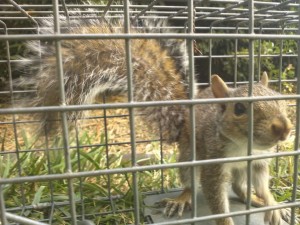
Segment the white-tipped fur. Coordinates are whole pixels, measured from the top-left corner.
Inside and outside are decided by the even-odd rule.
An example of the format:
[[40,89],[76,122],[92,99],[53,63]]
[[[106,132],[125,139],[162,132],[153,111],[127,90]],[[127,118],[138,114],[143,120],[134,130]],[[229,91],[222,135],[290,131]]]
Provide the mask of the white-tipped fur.
[[[73,105],[92,104],[101,96],[117,95],[127,93],[127,72],[124,40],[114,39],[109,40],[105,39],[80,39],[78,40],[61,40],[61,46],[65,88],[66,104]],[[186,61],[185,42],[181,40],[164,40],[132,39],[131,44],[134,91],[134,101],[143,101],[185,99],[188,95],[188,86],[186,80],[187,65]],[[27,46],[32,54],[21,66],[32,69],[36,76],[27,76],[16,83],[20,86],[29,85],[37,89],[37,97],[30,102],[32,106],[51,106],[60,105],[58,77],[56,69],[55,47],[53,42],[29,41]],[[83,18],[67,21],[63,16],[60,23],[61,33],[80,34],[103,33],[109,35],[123,32],[123,21],[119,19],[109,21],[101,19],[93,19]],[[183,106],[173,106],[141,109],[146,115],[150,124],[160,123],[167,140],[176,140],[180,132],[180,127],[183,122]],[[154,32],[169,31],[162,29],[166,22],[161,20],[154,20],[150,21],[142,21],[143,27],[131,28],[132,33]],[[40,34],[53,34],[53,20],[43,18],[40,22]],[[52,127],[52,120],[58,118],[57,114],[45,112],[42,118],[42,124],[47,126],[46,131]],[[75,111],[70,118],[75,119],[83,115]],[[165,80],[170,80],[169,85],[164,84]]]

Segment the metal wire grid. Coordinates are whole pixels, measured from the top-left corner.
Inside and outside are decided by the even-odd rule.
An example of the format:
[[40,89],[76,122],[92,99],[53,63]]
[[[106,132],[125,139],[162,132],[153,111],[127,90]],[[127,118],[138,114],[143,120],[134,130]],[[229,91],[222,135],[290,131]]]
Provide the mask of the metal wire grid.
[[[64,148],[66,163],[66,169],[64,173],[58,174],[49,174],[42,176],[24,176],[0,179],[0,191],[6,184],[20,184],[20,192],[26,183],[60,180],[66,180],[68,184],[69,200],[59,203],[52,201],[47,205],[52,210],[60,204],[71,205],[69,220],[71,224],[78,224],[77,220],[84,220],[88,214],[82,207],[80,214],[76,208],[79,203],[75,199],[72,181],[78,178],[127,173],[133,174],[134,208],[127,209],[134,212],[134,224],[141,224],[140,212],[142,207],[139,201],[138,178],[137,173],[144,171],[193,166],[193,167],[210,163],[236,162],[245,160],[250,163],[256,159],[284,156],[294,156],[294,171],[297,171],[299,155],[299,126],[300,118],[299,101],[300,83],[297,82],[297,95],[287,95],[280,97],[252,97],[250,92],[248,98],[202,100],[194,99],[191,94],[190,100],[181,100],[166,102],[136,102],[79,106],[70,106],[30,108],[0,108],[0,114],[9,114],[13,115],[11,123],[15,131],[14,139],[17,139],[17,124],[27,122],[17,120],[16,115],[23,113],[28,113],[48,111],[61,111],[63,116],[63,124]],[[61,87],[61,96],[64,100],[61,58],[59,40],[74,39],[121,38],[126,40],[129,93],[128,99],[132,99],[132,91],[130,45],[130,40],[135,38],[183,38],[187,39],[190,67],[190,86],[193,87],[194,79],[194,68],[193,59],[209,58],[209,75],[212,70],[212,60],[220,58],[225,59],[234,57],[236,66],[240,58],[249,58],[249,82],[251,87],[254,81],[254,74],[260,74],[260,65],[258,71],[254,71],[254,60],[266,57],[279,57],[279,80],[273,80],[281,86],[282,82],[289,81],[281,79],[284,58],[298,58],[300,49],[297,54],[271,54],[262,55],[254,52],[254,41],[277,39],[281,40],[281,51],[283,41],[293,39],[299,41],[299,3],[295,1],[286,1],[281,3],[260,1],[236,1],[210,0],[210,6],[206,6],[207,2],[198,1],[185,3],[179,0],[178,5],[170,7],[171,2],[165,1],[166,5],[162,5],[157,1],[153,1],[147,5],[129,5],[128,0],[121,4],[115,4],[111,1],[104,5],[77,5],[54,1],[52,5],[18,5],[13,0],[8,0],[6,4],[1,4],[0,18],[1,32],[0,41],[5,43],[6,55],[0,58],[0,65],[6,65],[10,82],[9,90],[0,90],[0,95],[10,95],[12,106],[14,102],[14,95],[32,90],[14,90],[12,83],[12,68],[21,60],[11,59],[9,50],[11,41],[40,40],[55,40],[56,44],[58,65],[60,69]],[[190,109],[192,127],[195,127],[194,106],[198,104],[245,101],[251,103],[255,101],[272,99],[289,99],[297,100],[295,152],[272,153],[261,156],[252,156],[224,159],[173,163],[142,166],[137,165],[137,159],[134,118],[135,114],[135,108],[139,107],[181,104],[187,105]],[[68,141],[68,131],[65,113],[75,110],[89,110],[100,109],[129,108],[130,127],[132,150],[132,166],[124,168],[117,168],[104,170],[72,172],[69,151],[71,147]],[[68,15],[72,20],[72,11],[78,9],[87,17],[89,13],[85,8],[93,8],[99,16],[116,17],[124,16],[126,33],[110,36],[99,34],[87,35],[59,34],[59,25],[58,20],[59,14]],[[173,25],[167,28],[183,29],[186,33],[146,34],[128,34],[129,18],[152,18],[154,17],[169,18]],[[35,206],[23,205],[13,211],[5,206],[3,192],[1,191],[0,202],[1,224],[7,224],[7,220],[23,224],[37,224],[52,223],[51,214],[48,219],[37,222],[24,218],[24,211]],[[236,48],[240,39],[249,39],[249,54],[215,55],[212,51],[212,45],[214,39],[234,39]],[[296,200],[297,184],[297,173],[294,174],[293,195],[291,201],[283,205],[268,207],[249,211],[245,210],[224,215],[248,215],[255,212],[284,207],[292,207],[292,217],[296,217],[294,209],[300,205]],[[29,34],[39,30],[36,18],[52,17],[55,21],[57,34],[53,35],[41,35]],[[194,55],[193,46],[193,39],[198,41],[202,39],[209,40],[210,51],[208,55]],[[198,218],[194,209],[192,219],[182,220],[162,224],[173,224],[192,223],[199,221],[216,218],[216,215]],[[30,25],[18,28],[8,25],[15,20],[27,21]],[[193,207],[197,207],[196,190],[196,184],[193,184]],[[238,83],[238,68],[236,67],[232,77],[233,84]],[[195,160],[195,138],[193,134],[191,141],[194,150],[192,155]],[[1,155],[16,153],[18,159],[19,149],[11,152],[0,152]],[[250,135],[249,140],[249,150],[253,149]],[[250,114],[249,129],[252,129],[252,118]],[[297,64],[297,76],[299,76],[300,65]],[[21,216],[12,214],[21,210]],[[113,206],[112,200],[113,196],[107,196]],[[118,210],[114,209],[110,213],[118,213]],[[198,85],[207,85],[207,83],[202,83]],[[250,208],[250,201],[246,206]],[[248,173],[252,174],[250,168]],[[251,184],[250,179],[247,184]]]

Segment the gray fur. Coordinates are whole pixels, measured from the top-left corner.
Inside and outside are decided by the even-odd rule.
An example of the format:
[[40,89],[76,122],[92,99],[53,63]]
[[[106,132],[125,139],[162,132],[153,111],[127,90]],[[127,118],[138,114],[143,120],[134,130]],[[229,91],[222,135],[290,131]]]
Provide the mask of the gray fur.
[[[235,115],[234,110],[236,103],[226,103],[222,104],[203,104],[196,106],[196,121],[198,121],[196,127],[196,156],[198,161],[199,160],[247,156],[248,146],[248,124],[247,111],[239,116]],[[227,193],[228,188],[231,183],[233,189],[242,201],[246,201],[247,193],[246,178],[247,180],[247,162],[243,162],[214,164],[210,164],[197,168],[197,179],[201,183],[204,194],[213,213],[217,214],[229,212],[229,203]],[[253,103],[254,113],[253,154],[263,154],[270,151],[278,142],[287,138],[291,129],[291,123],[286,114],[286,106],[285,101],[262,101]],[[252,203],[257,206],[269,206],[277,204],[272,195],[269,189],[269,178],[268,159],[259,160],[253,161],[252,165],[253,169],[252,182],[256,193],[256,197],[252,199]],[[212,87],[205,90],[198,95],[199,98],[214,98],[213,90],[216,88],[224,95],[220,97],[244,97],[248,96],[248,86],[241,86],[236,89],[230,89],[224,84],[220,85],[220,81],[212,83]],[[178,209],[185,205],[190,204],[191,192],[189,197],[187,193],[191,188],[191,168],[180,168],[180,174],[181,180],[185,187],[183,194],[172,202],[177,202]],[[179,141],[180,154],[179,161],[187,161],[191,160],[191,151],[189,139],[189,123],[186,123]],[[265,221],[270,225],[279,225],[282,217],[286,218],[286,210],[274,210],[266,212]],[[260,83],[254,85],[253,92],[255,96],[275,96],[280,94],[271,90]],[[217,225],[234,225],[232,218],[225,218],[216,220]],[[165,214],[170,215],[170,211],[166,210]],[[247,109],[247,103],[243,103]],[[179,210],[179,215],[183,214]],[[220,90],[223,86],[224,90]]]

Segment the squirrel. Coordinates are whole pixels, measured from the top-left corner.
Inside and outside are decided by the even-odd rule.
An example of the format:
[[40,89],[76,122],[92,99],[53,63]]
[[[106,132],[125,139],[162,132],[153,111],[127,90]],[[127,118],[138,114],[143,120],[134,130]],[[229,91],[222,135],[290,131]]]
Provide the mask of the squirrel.
[[[214,104],[202,104],[196,106],[196,121],[200,121],[196,124],[196,150],[197,160],[213,159],[231,157],[246,156],[248,147],[248,110],[249,104],[242,102]],[[229,204],[227,194],[228,183],[232,185],[232,189],[242,201],[246,201],[247,197],[247,162],[241,162],[203,165],[197,171],[197,178],[201,183],[204,195],[208,201],[209,207],[214,214],[229,213]],[[270,149],[280,141],[286,140],[291,130],[292,125],[286,113],[286,105],[285,101],[260,101],[253,103],[253,154],[262,154]],[[252,161],[252,182],[255,192],[251,199],[252,206],[271,206],[277,204],[269,189],[269,160],[266,159]],[[213,75],[211,79],[211,87],[199,93],[196,98],[213,98],[244,97],[248,96],[248,86],[246,85],[233,89],[228,87],[222,79],[218,75]],[[166,215],[171,216],[177,210],[180,217],[185,206],[191,204],[191,168],[180,168],[180,174],[181,180],[185,187],[183,191],[176,199],[168,200],[164,211]],[[189,123],[184,123],[184,127],[178,141],[180,152],[179,161],[187,161],[191,160],[191,151],[189,139]],[[268,75],[264,72],[259,83],[253,85],[253,96],[276,96],[280,94],[268,88]],[[266,212],[265,217],[265,222],[272,225],[277,225],[281,224],[281,217],[288,221],[289,212],[284,209],[280,210],[275,210]],[[234,225],[233,220],[230,218],[217,219],[217,225]]]
[[[76,40],[61,40],[64,83],[65,87],[66,105],[92,104],[98,96],[108,96],[123,95],[127,93],[127,75],[125,45],[125,41],[121,39],[76,39]],[[133,91],[134,101],[156,101],[189,99],[189,92],[187,74],[189,73],[184,40],[131,39],[131,43]],[[247,155],[248,131],[248,104],[244,102],[229,102],[216,104],[200,104],[195,106],[196,118],[196,154],[197,160],[213,159]],[[213,214],[229,213],[229,201],[227,195],[227,187],[231,184],[233,190],[241,200],[246,201],[247,195],[246,179],[247,175],[247,162],[210,164],[197,168],[197,177]],[[31,106],[54,106],[60,104],[58,78],[56,68],[55,48],[52,42],[39,43],[30,41],[27,47],[36,53],[27,61],[26,66],[38,69],[36,76],[24,78],[18,85],[33,85],[37,90],[37,96],[31,102]],[[254,115],[253,134],[253,154],[269,150],[279,142],[285,140],[289,135],[292,125],[286,114],[285,101],[271,101],[253,102]],[[146,123],[160,125],[164,138],[170,142],[178,142],[179,148],[179,161],[191,161],[189,111],[187,106],[177,104],[170,106],[138,108],[146,117]],[[77,34],[110,34],[123,33],[123,24],[121,20],[115,21],[106,21],[99,19],[79,19],[61,23],[61,32]],[[252,161],[252,183],[256,194],[251,200],[254,205],[261,206],[271,206],[277,204],[268,187],[269,172],[267,159]],[[181,216],[185,207],[191,204],[191,168],[179,168],[181,181],[184,187],[183,191],[176,199],[166,199],[165,216],[172,216],[176,213]],[[244,85],[234,89],[228,87],[218,75],[213,75],[211,79],[211,87],[195,93],[195,98],[219,98],[248,96],[248,86]],[[268,88],[268,75],[264,73],[259,83],[253,85],[253,96],[276,96],[280,94]],[[265,221],[272,225],[279,225],[282,219],[288,217],[285,210],[272,210],[265,213]],[[52,112],[45,112],[42,119],[44,129],[48,130],[52,129],[52,120],[58,115]],[[52,21],[44,20],[40,29],[42,33],[53,33]],[[215,220],[218,225],[234,225],[232,218],[228,217]],[[140,33],[152,31],[159,28],[142,29],[131,27],[131,33]],[[75,120],[79,116],[75,114],[70,117]]]

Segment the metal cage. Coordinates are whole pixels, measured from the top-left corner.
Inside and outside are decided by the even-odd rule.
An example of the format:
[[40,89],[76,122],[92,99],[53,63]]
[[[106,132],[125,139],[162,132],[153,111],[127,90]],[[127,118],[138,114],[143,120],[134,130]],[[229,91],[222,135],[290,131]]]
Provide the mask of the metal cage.
[[[193,105],[219,102],[212,99],[157,102],[127,102],[105,103],[90,105],[63,105],[54,107],[19,107],[18,99],[22,96],[34,96],[35,90],[29,89],[18,89],[13,86],[13,81],[23,75],[18,70],[17,65],[25,59],[18,57],[24,53],[24,43],[29,40],[54,41],[69,39],[98,39],[121,38],[128,44],[132,38],[169,39],[185,39],[188,44],[189,74],[191,84],[196,83],[199,88],[209,85],[210,76],[214,73],[225,74],[227,83],[234,86],[244,83],[253,83],[265,69],[271,71],[271,80],[273,88],[286,94],[279,98],[288,100],[294,126],[289,151],[279,151],[258,157],[273,159],[273,176],[284,180],[285,188],[275,183],[272,190],[278,193],[278,200],[282,203],[274,208],[287,208],[291,209],[292,225],[296,224],[295,218],[299,217],[299,130],[300,108],[299,103],[300,84],[297,80],[300,74],[299,53],[299,28],[300,2],[295,0],[277,1],[232,0],[186,1],[181,0],[149,1],[97,1],[87,4],[64,0],[42,1],[46,4],[7,0],[0,3],[0,43],[2,47],[0,57],[0,119],[0,175],[0,224],[143,224],[205,224],[220,215],[198,216],[194,209],[191,217],[158,222],[145,212],[150,207],[145,205],[144,199],[153,196],[173,192],[181,188],[177,177],[176,168],[186,166],[197,166],[206,161],[176,162],[176,144],[171,146],[165,144],[159,130],[146,135],[142,135],[149,130],[134,119],[144,117],[135,113],[135,108],[140,107],[184,104],[193,112]],[[124,18],[126,31],[131,19],[151,19],[155,18],[168,19],[169,25],[160,29],[168,29],[167,33],[149,33],[136,35],[128,33],[116,35],[67,35],[61,34],[39,35],[39,26],[37,20],[42,17],[58,19],[61,14],[69,19],[82,16],[88,17],[96,15],[100,17],[115,18]],[[42,112],[47,110],[58,111],[65,115],[62,121],[63,133],[55,139],[35,140],[31,135],[30,129],[34,129],[36,121],[30,117],[32,113]],[[66,115],[74,110],[94,111],[86,120],[93,124],[83,129],[76,128],[74,132],[68,131]],[[243,215],[245,224],[251,224],[250,214],[267,211],[270,207],[250,209],[249,201],[244,207],[240,206],[240,210],[230,213],[231,217]],[[256,158],[250,155],[246,157],[222,159],[218,163],[227,162],[250,161]],[[282,158],[291,162],[285,173],[279,173],[286,161],[282,163]],[[193,205],[196,208],[199,203],[194,192]],[[253,97],[249,96],[242,101],[254,101]],[[193,128],[196,122],[190,112]],[[128,66],[131,67],[131,59],[128,57]],[[60,59],[60,50],[56,55]]]

